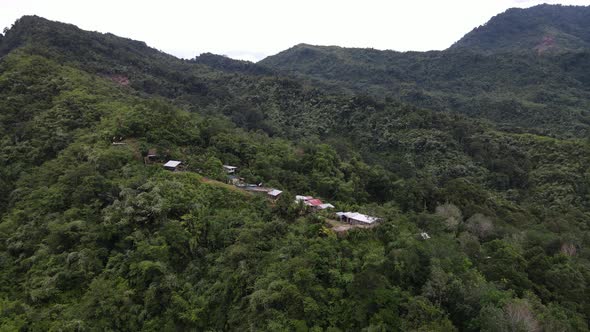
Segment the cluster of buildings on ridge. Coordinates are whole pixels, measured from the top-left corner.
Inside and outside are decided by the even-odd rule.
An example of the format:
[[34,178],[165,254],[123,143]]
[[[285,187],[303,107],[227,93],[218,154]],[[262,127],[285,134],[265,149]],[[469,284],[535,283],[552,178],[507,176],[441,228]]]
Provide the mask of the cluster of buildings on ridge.
[[[260,184],[248,184],[244,182],[244,178],[239,177],[236,173],[239,167],[228,165],[222,165],[223,168],[227,175],[227,183],[249,192],[263,194],[269,199],[273,201],[277,200],[283,192],[283,191],[274,188],[264,187]],[[340,222],[355,226],[366,227],[371,227],[377,224],[382,219],[356,212],[335,212]],[[320,199],[309,196],[296,195],[295,202],[298,204],[302,204],[308,207],[313,211],[318,211],[330,209],[335,209],[334,205],[322,202]],[[163,164],[163,168],[170,171],[183,171],[185,166],[182,161],[174,160],[169,160]],[[149,149],[144,161],[147,164],[157,163],[160,159],[156,149]],[[432,237],[426,232],[420,232],[418,237],[426,241]],[[115,137],[113,139],[113,145],[125,145],[121,137],[117,141]]]
[[[223,168],[227,175],[227,183],[249,192],[266,195],[269,199],[274,201],[278,199],[283,192],[279,189],[261,186],[263,184],[251,184],[245,183],[243,179],[236,174],[238,167],[229,165],[223,165]],[[374,225],[382,219],[355,212],[337,212],[336,214],[341,222],[347,223],[353,225]],[[336,208],[331,203],[326,203],[317,198],[310,196],[297,195],[295,201],[297,203],[308,207],[314,211],[319,211]],[[163,164],[163,168],[170,171],[183,171],[183,161],[173,160],[169,160]],[[155,149],[150,149],[145,159],[146,163],[154,162],[158,157]]]
[[[283,192],[278,189],[262,186],[262,184],[246,184],[243,179],[236,174],[239,167],[228,165],[223,165],[223,168],[227,175],[227,183],[249,192],[263,194],[273,201],[277,200]],[[356,212],[335,212],[340,222],[346,223],[352,225],[373,226],[382,220],[376,217],[371,216]],[[322,202],[320,199],[308,196],[297,195],[295,199],[296,203],[305,205],[314,211],[318,211],[330,209],[335,209],[334,205]],[[170,171],[184,171],[184,165],[182,161],[174,160],[169,160],[163,164],[163,168]],[[149,149],[144,161],[147,165],[158,162],[160,158],[156,149]],[[426,232],[422,232],[418,235],[424,240],[428,240],[432,237]],[[113,145],[125,144],[120,137],[117,142],[113,137]]]

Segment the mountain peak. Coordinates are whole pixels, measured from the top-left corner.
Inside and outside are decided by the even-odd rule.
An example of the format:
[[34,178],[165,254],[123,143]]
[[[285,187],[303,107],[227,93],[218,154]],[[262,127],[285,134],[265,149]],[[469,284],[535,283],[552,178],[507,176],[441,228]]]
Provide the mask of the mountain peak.
[[53,21],[34,15],[20,17],[7,31],[0,43],[0,55],[5,54],[16,48],[29,44],[32,45],[47,47],[54,47],[64,49],[69,49],[74,52],[81,52],[86,49],[100,44],[111,44],[104,46],[102,52],[108,53],[117,47],[134,48],[136,52],[153,53],[158,51],[147,46],[145,42],[132,40],[127,38],[119,37],[109,33],[104,33],[85,31],[72,24]]
[[453,45],[449,49],[469,49],[488,53],[511,52],[518,51],[542,53],[551,52],[563,52],[590,48],[590,7],[554,5],[544,4],[525,9],[513,8],[493,17],[485,24],[474,29]]

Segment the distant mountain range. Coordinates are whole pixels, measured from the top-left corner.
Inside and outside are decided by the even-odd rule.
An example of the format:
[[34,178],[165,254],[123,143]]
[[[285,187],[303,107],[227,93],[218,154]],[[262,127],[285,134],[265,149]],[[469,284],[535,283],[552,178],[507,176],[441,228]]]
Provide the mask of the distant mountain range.
[[512,9],[495,17],[485,25],[474,30],[445,51],[419,52],[403,52],[307,45],[302,44],[262,60],[258,64],[286,73],[310,79],[342,91],[367,94],[377,98],[392,98],[429,109],[459,112],[470,116],[488,119],[506,130],[526,131],[566,137],[584,137],[590,135],[590,36],[590,7],[542,6],[525,9]]

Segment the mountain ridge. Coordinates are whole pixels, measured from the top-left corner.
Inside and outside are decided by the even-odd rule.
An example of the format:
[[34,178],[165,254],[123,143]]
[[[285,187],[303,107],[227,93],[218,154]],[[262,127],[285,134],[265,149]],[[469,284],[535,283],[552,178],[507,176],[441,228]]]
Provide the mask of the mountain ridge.
[[508,52],[534,52],[538,54],[578,51],[590,48],[590,6],[568,6],[543,4],[524,9],[520,8],[512,8],[491,18],[487,23],[474,29],[452,45],[449,49],[462,50],[466,49],[489,53]]
[[[258,64],[295,76],[309,79],[353,93],[364,93],[379,99],[391,98],[435,110],[456,112],[490,120],[506,130],[535,132],[545,135],[568,137],[588,137],[590,133],[590,118],[588,113],[590,90],[590,74],[588,68],[590,50],[585,43],[578,47],[559,47],[559,52],[535,49],[538,37],[535,28],[541,24],[534,22],[530,24],[534,29],[525,48],[513,43],[510,38],[520,39],[518,33],[500,34],[500,39],[496,37],[497,22],[516,15],[518,22],[531,16],[530,12],[558,12],[557,17],[568,16],[575,10],[575,16],[590,17],[590,7],[564,7],[547,5],[524,9],[514,9],[498,15],[481,28],[477,28],[447,50],[423,52],[402,52],[357,48],[330,47],[301,44],[261,60]],[[581,24],[578,34],[590,37],[590,19]],[[569,27],[576,24],[572,23],[551,22]],[[480,42],[486,38],[492,38],[490,45]],[[513,45],[508,48],[496,47],[504,44]]]

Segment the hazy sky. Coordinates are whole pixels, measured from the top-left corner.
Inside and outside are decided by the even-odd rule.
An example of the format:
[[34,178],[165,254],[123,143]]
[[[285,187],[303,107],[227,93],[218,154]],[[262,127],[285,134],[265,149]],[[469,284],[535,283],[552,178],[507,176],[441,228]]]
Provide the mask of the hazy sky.
[[163,0],[0,0],[0,26],[8,27],[20,16],[33,14],[50,19],[74,24],[83,29],[110,33],[142,41],[153,47],[182,58],[191,58],[203,52],[210,52],[254,61],[281,51],[299,43],[353,47],[368,47],[401,51],[413,50],[420,51],[445,49],[475,27],[483,24],[493,16],[511,7],[528,7],[542,3],[556,3],[578,5],[590,5],[590,0],[554,1],[512,0],[368,0],[357,1],[339,0],[223,0],[212,1]]

